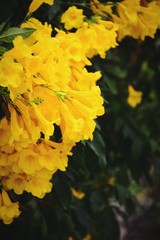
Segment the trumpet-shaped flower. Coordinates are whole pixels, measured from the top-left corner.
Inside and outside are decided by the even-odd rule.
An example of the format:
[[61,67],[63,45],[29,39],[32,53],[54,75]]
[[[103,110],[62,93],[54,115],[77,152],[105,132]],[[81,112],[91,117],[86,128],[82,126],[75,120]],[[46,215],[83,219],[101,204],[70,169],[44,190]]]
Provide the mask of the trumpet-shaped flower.
[[0,219],[2,219],[2,221],[6,224],[10,224],[13,220],[13,218],[15,218],[19,216],[20,214],[19,207],[18,203],[12,203],[9,197],[7,192],[6,191],[2,189],[2,193],[0,195]]
[[[67,33],[58,30],[55,37],[51,36],[52,29],[50,25],[46,24],[41,24],[38,20],[31,18],[30,20],[22,24],[21,28],[34,28],[36,29],[30,37],[24,39],[18,35],[13,41],[13,48],[8,51],[1,57],[0,64],[0,85],[7,90],[8,97],[7,110],[10,113],[5,112],[3,117],[0,121],[0,178],[2,186],[6,189],[12,190],[17,194],[21,194],[25,191],[30,193],[34,196],[41,198],[52,189],[51,179],[53,174],[58,170],[65,171],[68,164],[68,156],[72,155],[71,150],[74,145],[79,141],[85,139],[92,139],[95,126],[95,119],[104,113],[103,103],[103,99],[100,95],[100,88],[96,86],[96,82],[101,76],[100,72],[89,72],[84,66],[92,64],[86,55],[92,50],[97,54],[104,55],[104,51],[112,46],[99,47],[89,46],[85,49],[84,40],[76,33]],[[111,23],[102,22],[99,23],[103,29],[112,29]],[[57,139],[56,132],[58,127],[60,131],[60,137]],[[12,219],[6,220],[0,215],[1,220],[10,223]],[[95,38],[99,41],[96,31]],[[12,72],[8,68],[10,63]],[[92,27],[88,28],[92,31]]]
[[36,11],[43,3],[46,3],[50,5],[53,5],[54,1],[55,0],[33,0],[29,7],[29,13],[32,13]]
[[85,197],[85,193],[79,190],[74,189],[76,188],[71,188],[72,195],[76,198],[81,200],[81,199]]
[[95,55],[99,54],[101,58],[105,58],[106,53],[110,48],[114,48],[118,45],[116,41],[117,33],[117,29],[118,29],[117,25],[110,21],[105,21],[98,17],[97,18],[96,22],[90,23],[85,22],[76,32],[76,34],[80,40],[83,47],[83,51],[84,51],[87,57],[91,58]]
[[103,4],[99,2],[101,1],[95,0],[91,0],[90,3],[91,8],[94,14],[103,16],[106,17],[109,13],[109,15],[112,14],[112,7],[113,3],[112,2],[108,2],[105,4],[104,2]]
[[46,195],[45,194],[50,192],[52,188],[52,183],[47,180],[49,179],[46,179],[40,176],[36,176],[34,177],[35,176],[31,177],[29,181],[27,182],[26,187],[26,191],[30,193],[32,193],[32,195],[38,197],[38,198],[42,198]]
[[6,177],[7,178],[3,178],[3,185],[7,187],[7,189],[11,190],[12,189],[13,189],[15,193],[19,195],[23,193],[24,192],[27,181],[27,175],[23,173],[23,174],[10,173],[8,178]]
[[[152,3],[148,3],[146,6],[142,6],[140,0],[125,0],[117,4],[118,5],[117,10],[119,17],[115,15],[112,15],[113,19],[114,22],[118,24],[119,28],[118,29],[118,40],[120,41],[126,36],[131,36],[136,39],[139,39],[144,40],[146,36],[149,36],[153,38],[159,25],[160,6],[153,1]],[[155,9],[155,4],[156,6],[156,12]]]
[[140,103],[141,103],[142,99],[142,94],[144,94],[140,91],[136,91],[130,84],[128,87],[128,91],[129,95],[127,101],[130,106],[134,108]]
[[67,30],[69,30],[73,28],[78,28],[82,25],[84,17],[86,17],[83,14],[83,10],[81,9],[76,8],[78,7],[73,6],[71,8],[70,6],[66,12],[62,14],[61,21],[61,22],[65,24],[64,25]]
[[0,63],[0,86],[6,87],[10,90],[11,98],[12,99],[14,95],[13,93],[14,89],[16,89],[20,86],[22,81],[23,81],[23,68],[20,63],[15,62],[13,58],[4,56],[1,60]]

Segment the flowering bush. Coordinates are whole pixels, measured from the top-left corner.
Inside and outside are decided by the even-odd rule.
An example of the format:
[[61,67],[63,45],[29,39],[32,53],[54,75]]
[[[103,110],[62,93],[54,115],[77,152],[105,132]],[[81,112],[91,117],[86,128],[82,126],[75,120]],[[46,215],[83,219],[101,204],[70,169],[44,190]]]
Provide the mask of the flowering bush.
[[[55,199],[57,196],[63,207],[72,211],[67,215],[68,229],[64,234],[45,230],[45,216],[43,220],[43,232],[40,239],[48,239],[52,236],[56,239],[93,239],[109,239],[118,240],[118,225],[115,213],[111,207],[113,198],[124,204],[125,195],[132,205],[132,197],[138,196],[133,191],[139,189],[138,182],[145,171],[147,176],[155,164],[148,164],[148,169],[136,173],[137,165],[137,159],[143,156],[143,151],[148,143],[155,157],[158,149],[159,138],[145,122],[139,130],[133,121],[135,112],[138,125],[143,122],[143,111],[145,115],[145,102],[147,98],[147,85],[153,83],[145,83],[143,74],[150,73],[150,82],[156,70],[149,66],[150,60],[139,59],[140,54],[144,55],[140,46],[152,40],[151,45],[155,45],[160,25],[159,17],[160,11],[160,4],[158,0],[149,1],[145,0],[101,1],[96,0],[63,2],[50,0],[46,1],[34,0],[29,2],[16,0],[13,7],[15,14],[2,20],[0,27],[0,105],[0,182],[1,186],[0,203],[0,218],[4,224],[9,224],[24,217],[25,211],[25,205],[42,215],[38,210],[38,203],[54,195],[52,207],[55,219],[63,219],[64,214]],[[109,217],[116,230],[114,234],[105,231],[101,225],[102,218],[109,225]],[[154,105],[158,98],[153,91],[149,93]],[[136,76],[134,69],[137,63],[142,68],[138,71],[140,75]],[[71,223],[75,216],[77,216],[75,221],[81,223],[74,228]],[[130,149],[132,153],[133,162],[128,161]],[[17,8],[23,9],[22,14],[16,15]],[[129,62],[127,62],[127,53],[131,54]],[[33,217],[35,222],[41,217]],[[29,239],[33,239],[33,236],[25,236]],[[118,132],[117,138],[113,135]],[[107,166],[106,156],[109,160]],[[136,50],[132,52],[132,46]],[[85,211],[79,211],[85,207]],[[120,177],[123,171],[124,176]],[[134,79],[139,78],[139,82]],[[101,228],[98,233],[97,228]],[[152,91],[156,90],[152,87]]]

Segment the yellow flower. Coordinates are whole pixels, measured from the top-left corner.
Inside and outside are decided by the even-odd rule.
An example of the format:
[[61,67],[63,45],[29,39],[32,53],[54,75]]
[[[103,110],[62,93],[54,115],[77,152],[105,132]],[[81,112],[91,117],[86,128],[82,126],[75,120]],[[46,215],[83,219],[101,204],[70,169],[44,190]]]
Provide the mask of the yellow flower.
[[54,127],[53,125],[54,123],[59,124],[60,122],[60,117],[58,109],[59,101],[59,100],[56,95],[56,90],[55,92],[44,87],[40,86],[35,86],[32,93],[28,93],[27,99],[28,101],[33,99],[40,99],[41,102],[38,104],[33,104],[30,106],[29,107],[29,112],[30,116],[32,116],[33,121],[36,122],[41,132],[42,132],[45,134],[45,138],[49,138],[49,136],[53,135],[54,131]]
[[139,39],[144,40],[146,36],[149,36],[153,38],[160,23],[159,19],[160,11],[160,6],[154,1],[150,3],[146,4],[146,6],[142,6],[140,0],[125,0],[119,3],[118,2],[117,10],[119,17],[113,14],[112,17],[113,17],[113,21],[118,24],[119,28],[118,29],[118,40],[120,41],[126,36],[131,36],[136,39]]
[[100,71],[92,72],[88,72],[86,68],[83,68],[82,71],[77,70],[79,69],[74,68],[72,69],[73,79],[70,86],[71,86],[72,89],[81,91],[90,90],[96,85],[96,81],[100,79],[101,78],[101,74]]
[[11,90],[11,99],[12,99],[14,94],[12,94],[12,89],[15,89],[20,86],[20,85],[23,80],[23,67],[18,63],[14,61],[14,59],[9,56],[7,57],[2,57],[2,59],[0,61],[0,86],[7,87],[8,87],[9,90]]
[[112,4],[114,3],[110,2],[105,3],[107,4],[103,3],[103,4],[101,3],[97,0],[91,0],[90,3],[91,8],[94,14],[100,15],[103,16],[107,16],[107,14],[111,14],[112,12]]
[[30,178],[30,179],[26,184],[26,191],[30,193],[32,193],[32,195],[38,197],[38,198],[42,198],[46,195],[45,194],[50,192],[52,188],[52,183],[47,180],[49,179],[46,179],[40,176],[36,176],[34,177],[34,176]]
[[58,29],[58,34],[56,35],[56,39],[59,41],[61,49],[63,49],[63,51],[66,57],[68,58],[70,67],[73,66],[77,68],[77,63],[80,63],[82,68],[83,67],[86,65],[91,65],[90,61],[86,58],[85,52],[84,52],[82,43],[80,39],[79,39],[75,33],[66,33],[63,31],[59,31]]
[[140,103],[141,103],[142,99],[142,94],[144,94],[140,91],[136,91],[130,84],[128,87],[128,89],[129,95],[127,101],[130,106],[134,108]]
[[85,193],[81,191],[77,191],[76,189],[72,188],[71,189],[72,195],[76,198],[80,199],[84,198],[85,194]]
[[[76,143],[81,140],[93,138],[93,133],[96,124],[95,119],[104,113],[103,102],[103,98],[101,97],[100,88],[96,86],[96,82],[101,76],[100,72],[90,72],[84,67],[91,64],[86,55],[91,52],[104,56],[104,52],[112,46],[114,46],[115,36],[114,24],[110,22],[105,22],[99,19],[99,24],[102,31],[113,31],[112,37],[110,36],[106,46],[99,47],[98,44],[100,31],[91,28],[93,27],[87,25],[90,34],[92,32],[96,35],[93,44],[91,41],[85,50],[85,39],[89,38],[89,33],[83,40],[83,30],[81,37],[76,33],[67,33],[58,30],[55,37],[51,36],[52,29],[50,25],[46,24],[42,24],[37,20],[33,18],[22,24],[22,28],[26,27],[38,29],[28,38],[24,39],[20,36],[16,37],[13,42],[13,48],[5,53],[1,58],[0,63],[0,85],[8,89],[13,104],[8,104],[9,115],[0,120],[0,177],[2,186],[8,190],[12,190],[17,194],[21,194],[26,191],[39,198],[43,198],[45,194],[51,191],[52,186],[51,179],[53,174],[58,170],[65,171],[68,164],[68,156],[72,155],[71,150]],[[54,135],[55,125],[59,126],[61,133],[60,140]],[[82,17],[81,22],[83,18],[82,12],[77,9],[78,15]],[[50,137],[58,142],[51,141]],[[0,214],[1,220],[5,219]],[[94,43],[97,44],[96,48],[94,48]],[[34,4],[38,3],[34,0]]]
[[61,21],[61,22],[65,24],[66,25],[64,25],[67,30],[69,30],[73,28],[78,28],[82,25],[84,17],[86,17],[83,14],[83,10],[81,9],[76,8],[78,7],[73,6],[71,8],[70,6],[66,12],[62,14]]
[[43,3],[48,3],[46,4],[52,5],[54,2],[54,0],[33,0],[29,7],[29,13],[32,13],[38,9]]
[[34,174],[36,171],[41,169],[41,165],[39,164],[39,160],[40,156],[34,151],[34,147],[29,147],[31,148],[23,149],[19,152],[18,153],[18,166],[24,173],[29,174]]
[[[14,145],[17,151],[21,150],[22,148],[26,148],[30,143],[35,144],[40,137],[41,136],[40,131],[41,131],[39,126],[38,126],[36,121],[34,121],[34,120],[30,114],[30,105],[26,103],[22,100],[17,100],[15,101],[18,111],[19,109],[19,113],[17,112],[16,111],[17,116],[18,117],[14,118],[18,120],[18,123],[11,121],[12,129],[13,133],[12,137],[17,134],[14,131],[14,129],[15,125],[19,124],[19,125],[23,131],[21,136],[20,136],[18,141],[17,144],[15,142]],[[12,117],[12,113],[11,111],[11,115]],[[13,142],[12,143],[13,145]]]
[[22,194],[25,189],[25,186],[27,182],[27,176],[24,174],[20,174],[10,173],[8,178],[4,178],[2,182],[4,186],[6,186],[9,190],[13,189],[15,193],[19,195],[20,194]]
[[116,182],[115,176],[114,178],[113,176],[111,177],[107,180],[107,184],[112,185],[110,186],[115,186]]
[[116,41],[117,35],[117,29],[118,29],[117,25],[110,21],[105,21],[100,18],[102,17],[97,17],[97,22],[95,23],[84,23],[81,28],[79,28],[76,32],[76,34],[81,41],[83,47],[83,51],[84,51],[87,57],[91,58],[94,56],[99,54],[101,58],[105,58],[106,54],[106,53],[110,48],[114,48],[118,45]]
[[90,234],[86,234],[83,238],[82,240],[92,240],[92,238]]
[[10,138],[11,133],[10,130],[9,124],[7,119],[6,118],[2,118],[4,119],[0,120],[0,137],[1,135],[0,140],[0,147],[1,147],[8,143],[8,142]]
[[0,195],[0,219],[2,219],[2,220],[5,224],[9,224],[12,223],[13,219],[14,218],[18,217],[20,214],[19,207],[18,203],[12,203],[6,191],[2,189],[2,193]]
[[74,238],[70,236],[69,235],[68,240],[74,240]]
[[81,91],[69,90],[67,95],[71,97],[70,98],[65,100],[60,104],[61,120],[60,126],[63,138],[66,141],[73,141],[77,142],[81,140],[93,139],[93,132],[95,128],[95,123],[94,119],[96,119],[98,115],[102,115],[104,113],[104,109],[102,105],[103,104],[103,100],[101,96],[100,97],[100,92],[99,87],[94,87],[89,91]]
[[68,164],[68,159],[67,155],[71,152],[68,151],[63,154],[65,145],[62,143],[58,143],[54,144],[53,142],[52,146],[50,146],[49,142],[42,141],[42,143],[37,146],[38,148],[39,154],[41,157],[39,158],[39,162],[42,167],[45,168],[53,173],[59,169],[62,171],[65,171]]
[[158,0],[157,1],[153,1],[148,4],[149,9],[150,11],[155,13],[157,15],[156,19],[158,26],[159,29],[160,27],[160,20],[159,16],[160,12],[160,0],[158,3]]

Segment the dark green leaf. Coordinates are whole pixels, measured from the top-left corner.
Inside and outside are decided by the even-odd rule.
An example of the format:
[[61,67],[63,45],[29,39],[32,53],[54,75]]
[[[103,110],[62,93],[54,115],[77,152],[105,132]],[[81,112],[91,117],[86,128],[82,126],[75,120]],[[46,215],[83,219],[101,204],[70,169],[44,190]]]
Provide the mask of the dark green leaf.
[[134,159],[138,159],[142,153],[143,152],[144,142],[139,138],[134,138],[134,140],[132,146],[132,155]]
[[93,141],[88,141],[88,143],[90,147],[96,155],[98,158],[99,162],[99,166],[102,168],[104,168],[105,167],[107,163],[106,156],[106,147],[103,139],[100,133],[101,132],[95,131],[94,134]]
[[53,180],[54,188],[60,201],[64,208],[68,208],[68,206],[70,205],[71,199],[71,195],[72,197],[70,189],[66,181],[67,180],[63,178],[66,176],[60,176],[62,175],[58,173],[57,172],[54,176]]
[[105,75],[104,78],[104,82],[106,83],[110,90],[113,94],[117,94],[118,91],[116,83],[113,79],[109,78]]
[[102,211],[102,210],[104,207],[105,206],[104,203],[103,199],[100,193],[101,192],[95,191],[93,192],[92,192],[90,197],[91,207],[93,211],[93,212],[97,212]]
[[2,22],[4,23],[0,24],[0,31],[3,30],[4,26],[5,26],[6,22]]
[[3,55],[7,50],[8,49],[2,46],[0,46],[0,55]]
[[17,27],[14,27],[10,28],[4,32],[0,35],[0,41],[3,42],[9,43],[13,41],[15,37],[19,36],[23,36],[21,37],[26,38],[30,36],[35,30],[35,29],[30,28],[26,28],[22,29]]
[[116,188],[117,187],[118,194],[118,198],[120,202],[120,203],[124,204],[126,197],[128,197],[128,189],[122,185],[117,184]]

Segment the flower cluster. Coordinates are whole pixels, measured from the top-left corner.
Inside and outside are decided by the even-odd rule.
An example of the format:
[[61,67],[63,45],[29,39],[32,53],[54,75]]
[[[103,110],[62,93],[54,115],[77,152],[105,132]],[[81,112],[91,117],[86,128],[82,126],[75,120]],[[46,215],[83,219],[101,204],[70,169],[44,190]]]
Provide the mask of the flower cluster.
[[[45,194],[51,191],[52,187],[52,176],[58,169],[65,172],[68,162],[68,155],[72,155],[71,150],[75,143],[81,140],[92,139],[95,126],[95,119],[104,113],[103,102],[103,98],[101,97],[100,88],[96,86],[96,82],[101,76],[101,72],[89,72],[86,67],[91,65],[80,37],[73,33],[66,33],[57,29],[57,34],[53,37],[51,36],[52,30],[51,26],[46,23],[44,25],[35,18],[31,18],[20,26],[23,28],[31,28],[35,29],[34,33],[25,39],[18,35],[13,41],[13,48],[5,52],[2,56],[0,62],[0,82],[1,104],[2,117],[0,121],[0,177],[2,188],[8,191],[10,190],[19,195],[25,191],[39,198],[43,198]],[[0,217],[4,223],[8,223],[12,222],[13,218],[19,216],[18,203],[10,203],[9,196],[5,197],[7,193],[2,189],[1,206],[14,206],[12,213],[8,216],[6,212],[8,208],[0,209]]]
[[66,29],[69,30],[73,28],[78,28],[74,33],[78,38],[83,46],[83,50],[85,54],[88,58],[92,58],[93,56],[98,55],[102,58],[105,58],[106,54],[106,50],[107,52],[110,48],[114,48],[119,45],[118,44],[116,40],[117,36],[118,25],[112,22],[113,21],[103,20],[101,16],[97,16],[95,15],[89,19],[84,15],[83,16],[83,11],[78,9],[75,7],[69,7],[67,11],[63,14],[62,13],[61,21]]
[[[158,0],[149,1],[149,4],[146,0],[140,1],[142,0],[124,0],[116,4],[116,8],[115,6],[113,2],[100,3],[98,0],[91,0],[91,8],[93,12],[97,15],[105,17],[109,17],[112,21],[118,25],[118,41],[120,41],[126,36],[130,36],[136,39],[139,39],[144,40],[146,36],[149,36],[153,38],[157,30],[160,26],[160,5]],[[115,8],[115,12],[113,13],[112,9],[113,5]]]

